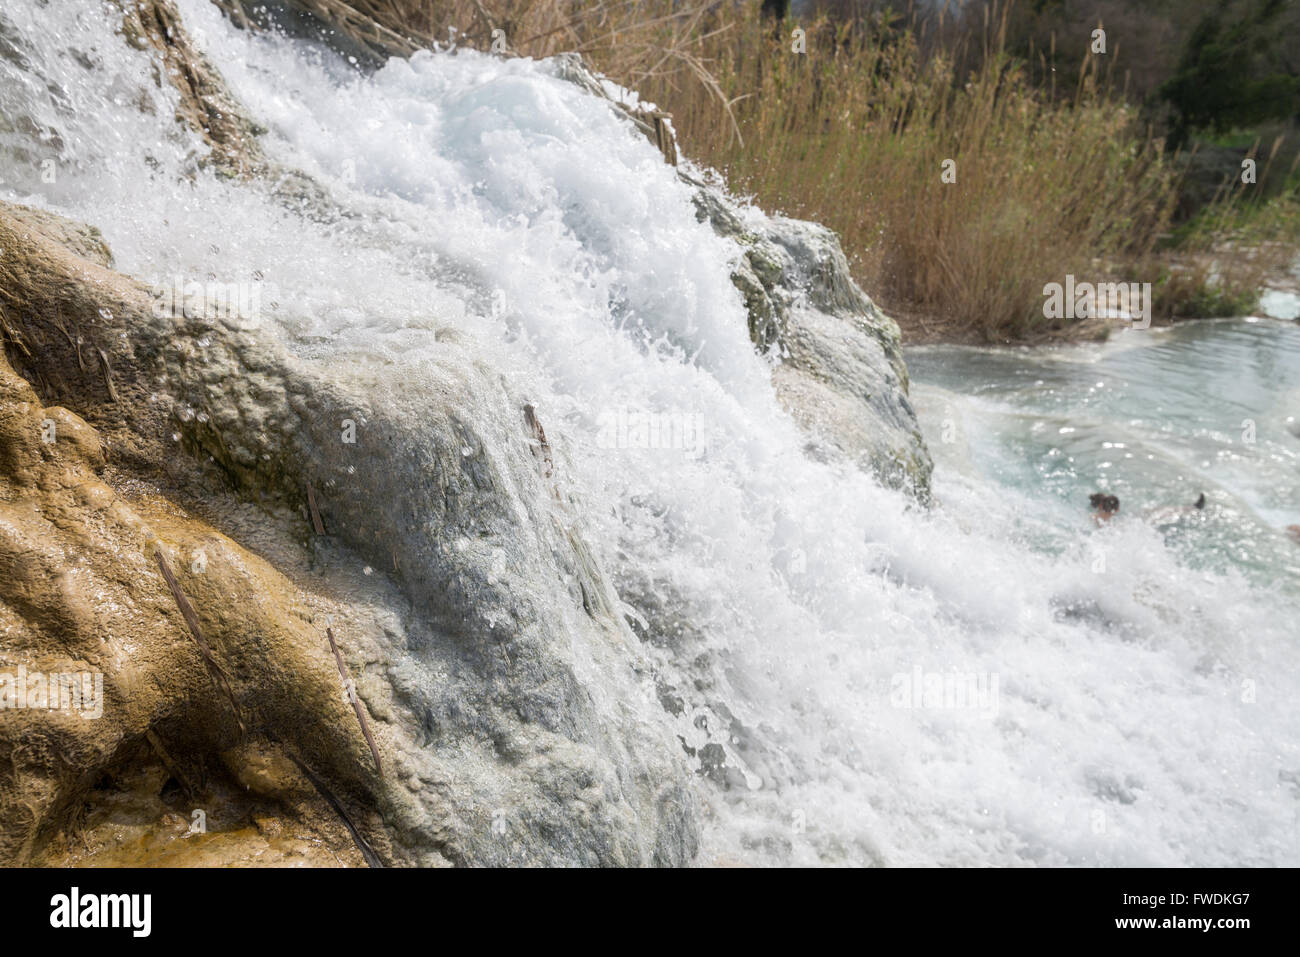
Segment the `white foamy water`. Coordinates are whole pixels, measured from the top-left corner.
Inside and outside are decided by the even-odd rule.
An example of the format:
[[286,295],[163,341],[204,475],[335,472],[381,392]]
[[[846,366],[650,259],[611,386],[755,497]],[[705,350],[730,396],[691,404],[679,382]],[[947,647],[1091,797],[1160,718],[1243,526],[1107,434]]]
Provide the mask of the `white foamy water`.
[[[638,624],[665,698],[680,700],[680,735],[703,759],[697,787],[709,810],[699,862],[898,864],[1300,864],[1300,662],[1295,570],[1198,566],[1156,529],[1134,521],[1096,532],[1055,489],[1008,478],[985,458],[942,452],[942,415],[923,418],[938,459],[935,509],[927,513],[855,470],[808,459],[803,435],[774,400],[768,362],[754,353],[729,267],[739,250],[697,221],[688,190],[648,143],[601,102],[553,76],[547,63],[427,53],[363,79],[293,43],[233,31],[206,0],[179,0],[184,20],[259,124],[268,157],[320,180],[348,215],[313,219],[274,199],[265,185],[229,183],[195,167],[201,146],[172,122],[173,94],[153,84],[150,59],[111,33],[117,17],[92,0],[4,9],[9,27],[34,43],[26,64],[0,60],[0,104],[6,116],[31,115],[48,134],[5,126],[0,139],[5,198],[40,205],[101,227],[121,270],[153,283],[171,276],[264,284],[263,319],[294,350],[348,362],[359,353],[385,357],[393,377],[415,376],[441,336],[455,333],[533,397],[569,490],[586,506],[586,533]],[[601,424],[622,411],[697,428],[704,450],[612,448]],[[1296,485],[1295,438],[1279,438],[1280,474]],[[950,381],[939,398],[978,418],[981,408]],[[963,449],[995,447],[978,423],[965,426]],[[55,182],[41,181],[41,158],[57,157]],[[1044,411],[1025,405],[1028,427]]]

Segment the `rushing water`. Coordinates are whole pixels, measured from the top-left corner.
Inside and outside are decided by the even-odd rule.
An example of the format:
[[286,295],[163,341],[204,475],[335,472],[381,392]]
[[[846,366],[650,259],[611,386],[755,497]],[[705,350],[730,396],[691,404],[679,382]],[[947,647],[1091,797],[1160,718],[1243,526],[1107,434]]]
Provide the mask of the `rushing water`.
[[[327,223],[290,211],[261,185],[230,183],[193,168],[199,145],[171,122],[172,93],[154,82],[150,59],[113,34],[114,15],[94,0],[58,0],[4,10],[27,52],[0,64],[0,106],[38,122],[3,131],[5,198],[42,205],[102,227],[120,269],[150,282],[176,275],[274,283],[265,318],[290,349],[352,362],[358,353],[384,356],[396,376],[413,376],[448,328],[535,397],[600,559],[612,574],[662,685],[682,700],[680,736],[707,758],[697,781],[708,814],[700,862],[948,864],[1300,864],[1300,650],[1297,646],[1297,551],[1277,530],[1297,515],[1297,329],[1279,324],[1209,324],[1051,353],[932,350],[912,355],[916,397],[936,459],[936,508],[927,512],[851,468],[810,459],[804,436],[774,400],[767,363],[753,352],[729,266],[738,251],[696,220],[687,188],[606,106],[529,61],[425,54],[363,78],[288,41],[252,38],[229,27],[205,0],[179,0],[185,21],[266,133],[267,154],[322,181],[350,214]],[[613,449],[601,438],[600,417],[622,409],[690,420],[690,449]],[[1122,498],[1121,520],[1096,530],[1085,515],[1086,492],[1105,487]],[[1210,507],[1162,526],[1142,519],[1144,510],[1190,502],[1204,489]],[[41,151],[58,156],[56,181],[39,178]]]
[[[1287,525],[1300,525],[1300,328],[1291,322],[1226,320],[1189,323],[1170,329],[1129,331],[1106,343],[1045,350],[915,349],[908,354],[918,400],[942,477],[958,474],[968,481],[991,482],[1011,495],[1028,496],[1039,545],[1056,554],[1070,547],[1080,529],[1088,529],[1087,494],[1100,489],[1120,497],[1122,521],[1143,523],[1158,530],[1167,546],[1189,568],[1241,573],[1257,586],[1294,590],[1300,578],[1300,545],[1285,533]],[[1202,492],[1208,497],[1204,510],[1187,509]]]

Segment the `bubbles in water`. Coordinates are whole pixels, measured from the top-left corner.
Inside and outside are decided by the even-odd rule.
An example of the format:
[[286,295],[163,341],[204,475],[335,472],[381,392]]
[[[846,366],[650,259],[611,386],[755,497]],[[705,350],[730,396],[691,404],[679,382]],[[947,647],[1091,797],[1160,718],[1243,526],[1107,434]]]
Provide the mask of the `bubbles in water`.
[[[1285,632],[1296,608],[1232,570],[1193,577],[1157,532],[1134,520],[1094,531],[1081,504],[1049,482],[1079,482],[1100,434],[1152,464],[1183,452],[1154,401],[1135,403],[1165,444],[1133,442],[1134,423],[1107,406],[1140,378],[1079,369],[1088,411],[1080,413],[1058,365],[1015,358],[1038,372],[1035,397],[964,394],[964,379],[943,400],[962,409],[964,443],[935,443],[938,508],[926,513],[851,467],[817,462],[771,390],[771,369],[752,352],[743,303],[729,276],[738,248],[697,221],[689,187],[610,109],[531,60],[424,54],[341,84],[292,42],[235,31],[207,0],[178,0],[183,18],[267,135],[268,152],[326,184],[347,215],[328,228],[269,199],[263,188],[189,170],[197,140],[174,124],[174,92],[154,83],[150,53],[130,49],[97,4],[81,0],[64,36],[43,36],[25,6],[11,14],[36,43],[40,69],[57,70],[60,46],[82,42],[100,52],[100,67],[69,79],[72,113],[34,104],[32,114],[84,154],[49,199],[55,209],[103,228],[119,269],[131,274],[276,278],[261,326],[303,357],[373,377],[384,398],[419,392],[427,364],[446,360],[439,333],[558,416],[545,424],[597,562],[610,573],[644,655],[677,712],[664,718],[694,749],[708,818],[701,858],[783,863],[1138,864],[1295,863],[1294,798],[1277,787],[1279,769],[1300,767],[1295,701],[1300,664]],[[592,423],[603,409],[702,414],[720,439],[702,459],[599,447]],[[919,672],[919,685],[956,674],[998,679],[996,709],[898,705],[894,692]],[[510,333],[473,311],[497,288],[509,304]],[[1248,676],[1271,675],[1274,691],[1246,707],[1236,689]],[[103,91],[118,85],[154,108],[107,107]],[[1030,462],[1026,448],[1049,437],[1060,445]],[[1216,456],[1195,453],[1188,466],[1230,468]],[[1010,451],[986,438],[991,429],[1025,444]],[[1104,840],[1088,828],[1099,806],[1107,810]],[[355,157],[355,176],[340,182],[341,159]],[[1050,422],[1039,434],[1013,423]]]

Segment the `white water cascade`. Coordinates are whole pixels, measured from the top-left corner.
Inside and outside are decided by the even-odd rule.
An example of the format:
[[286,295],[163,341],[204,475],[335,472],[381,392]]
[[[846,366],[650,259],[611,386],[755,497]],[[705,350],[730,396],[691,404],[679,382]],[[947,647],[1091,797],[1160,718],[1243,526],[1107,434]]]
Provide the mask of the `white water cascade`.
[[[879,483],[852,463],[810,452],[808,434],[783,410],[772,384],[774,362],[755,351],[731,273],[739,248],[697,219],[691,190],[617,111],[539,62],[469,53],[423,53],[365,77],[298,41],[235,30],[207,0],[177,0],[188,30],[258,125],[265,155],[324,184],[348,214],[326,222],[277,200],[265,184],[236,182],[195,165],[203,146],[174,121],[175,93],[154,81],[154,60],[115,32],[121,14],[96,0],[4,0],[2,26],[27,46],[0,62],[0,115],[38,117],[36,132],[6,123],[0,134],[0,196],[99,226],[121,271],[153,285],[177,275],[264,282],[262,321],[296,354],[342,364],[379,356],[408,378],[449,334],[532,399],[545,426],[565,492],[582,505],[588,542],[612,580],[655,679],[637,707],[667,716],[689,750],[702,813],[698,863],[949,865],[1300,865],[1300,560],[1264,576],[1233,567],[1196,568],[1155,529],[1134,520],[1100,531],[1066,513],[1077,504],[938,453],[931,509]],[[927,440],[938,450],[945,396],[925,391]],[[1294,503],[1299,442],[1278,447]],[[617,422],[656,426],[660,441],[621,439]],[[44,156],[56,157],[55,178],[41,176]]]

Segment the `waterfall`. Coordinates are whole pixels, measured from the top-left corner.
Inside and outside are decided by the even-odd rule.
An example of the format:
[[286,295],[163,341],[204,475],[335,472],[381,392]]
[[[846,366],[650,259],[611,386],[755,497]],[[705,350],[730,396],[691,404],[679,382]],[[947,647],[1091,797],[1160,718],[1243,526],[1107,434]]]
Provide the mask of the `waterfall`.
[[[96,0],[5,5],[0,24],[0,196],[97,226],[112,251],[114,268],[185,303],[187,283],[231,289],[230,337],[256,333],[322,381],[370,398],[396,437],[367,445],[373,485],[417,504],[444,463],[402,452],[440,442],[438,456],[488,462],[486,485],[511,487],[489,513],[400,533],[394,575],[419,614],[457,581],[477,583],[425,623],[444,632],[470,607],[478,633],[537,613],[535,646],[566,661],[580,708],[538,720],[618,768],[645,751],[623,732],[570,726],[622,713],[674,756],[660,763],[697,805],[698,863],[949,865],[1296,865],[1300,782],[1300,653],[1294,568],[1272,580],[1225,562],[1202,567],[1140,520],[1094,530],[1081,503],[997,473],[981,423],[989,408],[959,395],[980,385],[978,367],[919,390],[926,438],[936,454],[933,501],[881,478],[880,466],[915,430],[888,323],[862,305],[838,311],[817,301],[814,265],[830,256],[818,232],[727,197],[709,173],[684,162],[680,175],[609,101],[566,79],[559,63],[460,51],[423,52],[364,76],[308,42],[235,29],[207,0],[177,0],[187,30],[248,114],[269,172],[246,180],[222,174],[199,135],[176,122],[177,92],[157,79],[156,54],[120,34],[120,11]],[[788,326],[768,349],[756,347],[747,298],[734,280],[748,248],[701,213],[701,194],[719,198],[742,229],[789,253]],[[499,546],[494,536],[539,523],[537,556],[577,540],[563,567],[584,583],[578,603],[562,609],[554,567]],[[532,446],[545,464],[504,458],[526,401],[546,437]],[[436,682],[452,653],[400,658],[411,683]],[[278,440],[246,435],[250,475]],[[598,642],[579,624],[584,603],[608,634]],[[223,424],[209,411],[228,444],[247,425]],[[1042,408],[997,409],[1043,420]],[[959,442],[940,438],[952,418]]]

